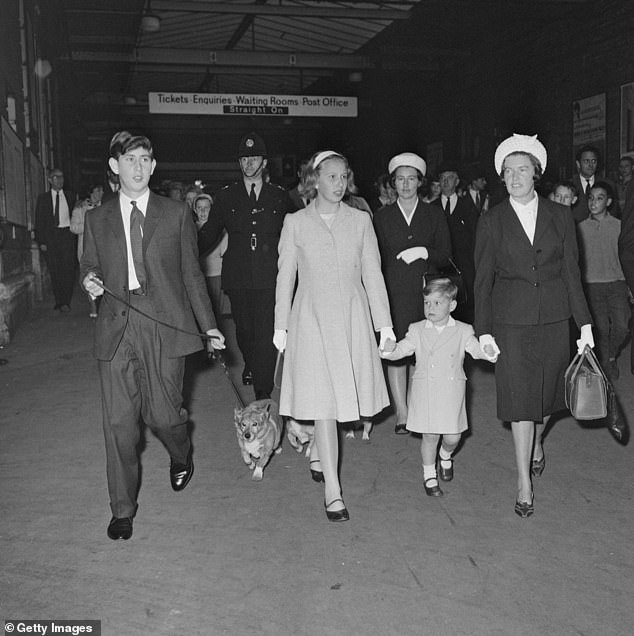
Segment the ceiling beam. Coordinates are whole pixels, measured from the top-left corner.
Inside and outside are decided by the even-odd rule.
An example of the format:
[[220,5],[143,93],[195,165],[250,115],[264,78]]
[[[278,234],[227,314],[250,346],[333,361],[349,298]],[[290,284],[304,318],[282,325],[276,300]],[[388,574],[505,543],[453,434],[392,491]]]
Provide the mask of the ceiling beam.
[[408,56],[383,56],[377,61],[366,55],[289,52],[225,50],[212,51],[150,47],[140,47],[134,53],[116,52],[101,52],[81,51],[72,53],[72,61],[83,62],[127,63],[141,65],[149,65],[145,70],[151,72],[150,67],[155,64],[158,71],[165,72],[177,66],[190,67],[194,66],[205,67],[212,74],[219,68],[265,68],[269,69],[280,68],[292,70],[309,69],[324,69],[328,70],[345,69],[363,70],[382,69],[406,69],[428,71],[436,71],[439,65],[426,59],[418,59]]
[[186,1],[175,2],[171,0],[154,0],[151,5],[153,12],[160,13],[176,12],[181,13],[234,14],[248,16],[256,16],[260,15],[284,17],[320,17],[334,19],[363,19],[386,20],[405,20],[411,17],[409,10],[353,8],[343,6],[337,7],[322,7],[303,5],[282,5],[227,3],[205,3]]

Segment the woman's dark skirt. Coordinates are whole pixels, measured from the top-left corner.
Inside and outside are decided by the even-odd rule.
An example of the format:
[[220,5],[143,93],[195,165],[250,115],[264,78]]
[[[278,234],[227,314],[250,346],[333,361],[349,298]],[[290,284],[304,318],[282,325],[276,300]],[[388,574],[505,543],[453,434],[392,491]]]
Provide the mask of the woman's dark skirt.
[[570,360],[569,321],[568,320],[544,325],[495,325],[493,333],[501,353],[495,366],[498,418],[504,421],[541,421],[544,417],[565,409],[564,384],[564,374]]

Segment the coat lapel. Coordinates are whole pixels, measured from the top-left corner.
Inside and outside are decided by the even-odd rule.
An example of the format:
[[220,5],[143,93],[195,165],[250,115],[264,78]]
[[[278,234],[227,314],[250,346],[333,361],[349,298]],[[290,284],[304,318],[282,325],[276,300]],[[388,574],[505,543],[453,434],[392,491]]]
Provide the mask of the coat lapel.
[[151,192],[146,212],[146,216],[143,227],[143,253],[145,254],[155,231],[164,213],[163,208],[158,197]]
[[552,221],[552,212],[544,203],[541,199],[539,199],[537,215],[535,237],[534,235],[533,245],[537,244]]
[[502,204],[505,208],[501,216],[501,221],[504,228],[515,236],[526,246],[531,247],[530,241],[517,215],[510,202],[508,197]]

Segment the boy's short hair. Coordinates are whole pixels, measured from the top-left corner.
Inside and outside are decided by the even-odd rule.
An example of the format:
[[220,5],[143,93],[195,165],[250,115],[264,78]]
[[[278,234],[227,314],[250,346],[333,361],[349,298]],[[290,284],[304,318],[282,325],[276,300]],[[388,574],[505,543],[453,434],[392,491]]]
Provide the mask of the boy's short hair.
[[559,181],[555,183],[551,191],[554,193],[558,190],[557,189],[561,187],[570,190],[571,194],[572,194],[573,198],[577,196],[578,192],[576,187],[572,181],[566,181]]
[[427,296],[436,293],[440,293],[446,296],[451,300],[456,300],[458,293],[458,287],[449,277],[442,277],[438,278],[434,278],[427,281],[423,289],[423,296]]
[[603,189],[606,193],[607,197],[614,200],[614,193],[611,185],[604,181],[596,181],[592,187],[591,185],[591,190],[598,188]]
[[133,135],[127,131],[122,131],[117,133],[112,137],[109,148],[110,156],[116,160],[121,156],[129,152],[138,148],[142,148],[148,151],[151,157],[153,158],[153,150],[151,142],[147,137],[139,135]]

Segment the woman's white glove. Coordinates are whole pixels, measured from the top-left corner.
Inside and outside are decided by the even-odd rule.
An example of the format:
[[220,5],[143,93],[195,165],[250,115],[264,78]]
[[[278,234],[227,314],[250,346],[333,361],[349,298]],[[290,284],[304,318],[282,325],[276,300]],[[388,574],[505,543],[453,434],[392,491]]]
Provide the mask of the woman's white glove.
[[578,348],[577,353],[581,354],[587,344],[590,348],[594,348],[595,344],[592,332],[592,328],[591,324],[586,324],[581,327],[580,332],[580,338],[576,342]]
[[226,348],[224,336],[217,328],[206,330],[206,334],[211,337],[208,342],[213,349],[217,350],[221,350]]
[[286,330],[282,329],[276,329],[274,332],[273,343],[277,350],[282,354],[286,348],[287,334]]
[[379,349],[383,351],[386,341],[390,340],[397,341],[392,327],[385,327],[380,329],[380,338]]
[[413,247],[402,251],[398,254],[396,258],[403,260],[407,264],[409,264],[418,259],[428,260],[428,251],[426,247]]
[[498,356],[501,353],[499,347],[498,347],[494,337],[490,334],[482,334],[479,338],[480,347],[487,360],[493,362],[497,361]]

